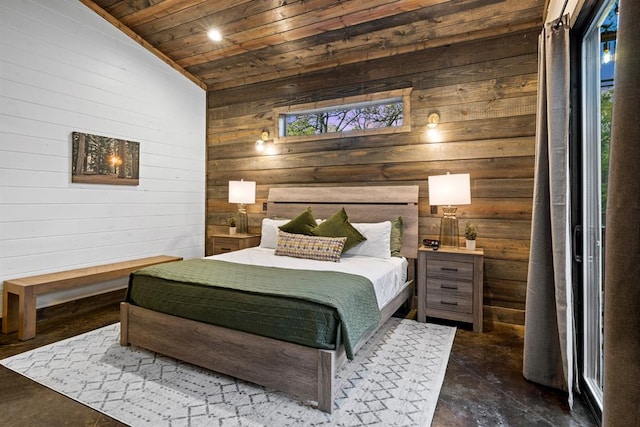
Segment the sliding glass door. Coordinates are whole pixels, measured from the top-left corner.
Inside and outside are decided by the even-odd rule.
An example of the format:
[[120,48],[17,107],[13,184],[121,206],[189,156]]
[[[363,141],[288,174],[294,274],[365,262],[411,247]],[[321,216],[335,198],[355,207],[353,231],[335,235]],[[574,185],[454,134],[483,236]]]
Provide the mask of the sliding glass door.
[[603,315],[604,277],[604,254],[606,242],[605,215],[607,192],[609,148],[611,125],[611,109],[614,92],[614,76],[617,22],[617,0],[605,1],[583,37],[581,57],[582,105],[581,111],[582,159],[581,172],[582,250],[581,258],[582,272],[582,359],[581,374],[585,390],[596,410],[601,413],[603,393]]

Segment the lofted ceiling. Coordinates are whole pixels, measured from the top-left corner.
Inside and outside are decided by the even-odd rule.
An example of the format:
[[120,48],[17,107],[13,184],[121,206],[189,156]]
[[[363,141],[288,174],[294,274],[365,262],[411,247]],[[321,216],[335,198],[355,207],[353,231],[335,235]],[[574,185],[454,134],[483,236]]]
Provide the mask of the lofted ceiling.
[[[541,27],[546,0],[80,0],[192,79],[210,90],[230,88],[264,81],[287,78],[310,72],[327,70],[343,65],[385,57]],[[213,42],[207,36],[207,30],[217,27],[223,34],[222,42]]]

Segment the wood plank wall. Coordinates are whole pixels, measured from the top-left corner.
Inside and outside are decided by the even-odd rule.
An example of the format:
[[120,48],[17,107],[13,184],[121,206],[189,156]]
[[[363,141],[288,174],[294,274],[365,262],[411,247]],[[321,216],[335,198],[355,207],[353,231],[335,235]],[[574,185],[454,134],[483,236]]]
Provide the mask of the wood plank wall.
[[[207,236],[226,230],[226,219],[237,207],[227,203],[227,181],[238,179],[255,180],[257,184],[257,203],[248,207],[250,231],[259,232],[268,190],[271,186],[302,185],[333,185],[418,184],[420,188],[420,238],[438,238],[440,214],[432,214],[429,206],[427,176],[437,174],[470,172],[472,204],[457,208],[462,229],[467,219],[479,224],[477,245],[485,250],[484,298],[485,320],[523,324],[532,207],[537,66],[537,31],[515,33],[491,39],[442,47],[339,67],[331,72],[304,73],[292,78],[208,92],[207,167]],[[254,144],[263,129],[273,134],[274,124],[273,108],[411,86],[411,132],[388,135],[352,137],[277,145],[277,154],[269,156],[255,151]],[[426,135],[426,118],[430,111],[439,111],[441,142],[430,142]]]

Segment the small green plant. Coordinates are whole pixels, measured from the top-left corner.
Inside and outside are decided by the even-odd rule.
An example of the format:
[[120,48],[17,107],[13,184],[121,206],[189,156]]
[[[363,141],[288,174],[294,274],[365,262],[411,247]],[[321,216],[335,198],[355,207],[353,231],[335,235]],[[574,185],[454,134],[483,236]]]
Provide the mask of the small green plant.
[[227,222],[229,226],[230,227],[236,227],[236,218],[234,217],[229,217],[227,218]]
[[477,224],[475,224],[467,222],[465,226],[464,235],[465,233],[465,238],[468,240],[476,240],[477,234]]

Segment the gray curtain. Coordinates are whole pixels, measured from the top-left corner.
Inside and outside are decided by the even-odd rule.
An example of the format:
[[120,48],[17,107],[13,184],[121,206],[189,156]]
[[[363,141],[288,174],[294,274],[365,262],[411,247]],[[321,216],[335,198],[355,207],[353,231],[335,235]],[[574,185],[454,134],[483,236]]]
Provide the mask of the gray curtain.
[[570,250],[568,150],[569,128],[569,29],[567,17],[546,25],[539,38],[538,100],[536,134],[536,156],[531,241],[527,285],[523,374],[528,380],[567,391],[569,404],[573,403],[574,363],[574,332],[571,285]]
[[606,215],[605,282],[604,345],[604,398],[603,421],[605,426],[640,426],[640,171],[640,120],[640,4],[639,0],[620,0],[619,8],[612,130],[610,150],[610,166]]

